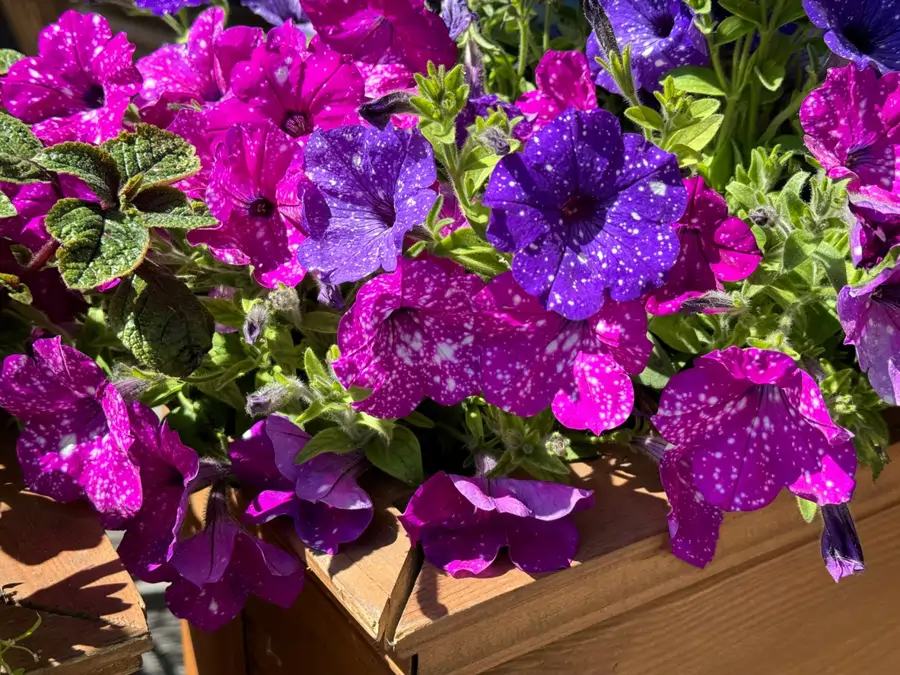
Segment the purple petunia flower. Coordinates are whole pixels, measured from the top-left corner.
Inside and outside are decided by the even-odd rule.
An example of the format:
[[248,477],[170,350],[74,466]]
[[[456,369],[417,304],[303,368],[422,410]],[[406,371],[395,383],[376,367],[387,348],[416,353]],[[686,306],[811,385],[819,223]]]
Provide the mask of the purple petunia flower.
[[515,252],[512,267],[517,283],[527,292],[538,297],[542,305],[572,320],[586,319],[601,309],[607,289],[613,301],[629,301],[662,284],[665,274],[677,260],[679,242],[671,225],[683,214],[688,199],[674,155],[665,152],[635,134],[622,134],[617,118],[605,110],[580,111],[570,108],[533,136],[522,153],[505,156],[493,171],[482,202],[493,209],[487,233],[489,241],[501,251]]
[[[468,100],[456,119],[456,140],[458,145],[462,146],[468,136],[467,128],[476,122],[477,117],[489,117],[496,109],[501,109],[506,115],[509,120],[524,117],[523,112],[515,105],[500,100],[496,95],[488,94]],[[513,136],[517,139],[524,142],[532,135],[532,124],[526,119],[521,119],[513,130]]]
[[188,507],[188,500],[200,470],[200,462],[196,452],[182,443],[177,432],[172,430],[149,409],[137,403],[131,403],[131,411],[135,441],[130,450],[138,463],[144,499],[140,510],[126,525],[126,531],[117,552],[130,573],[145,581],[152,582],[162,580],[161,567],[171,559]]
[[586,320],[572,321],[541,307],[537,300],[523,291],[514,280],[512,273],[505,273],[493,279],[475,299],[479,340],[482,346],[482,386],[487,402],[522,417],[533,416],[552,404],[553,413],[562,424],[573,429],[589,429],[598,434],[624,423],[633,409],[634,393],[629,374],[639,374],[646,365],[653,346],[648,339],[646,314],[639,302],[619,303],[607,302],[599,312]]
[[844,67],[830,69],[824,84],[811,92],[803,102],[800,112],[800,120],[806,135],[804,139],[807,147],[833,179],[851,178],[848,188],[852,203],[886,213],[900,214],[900,74],[892,73],[879,77],[873,68],[862,69],[852,63]]
[[261,29],[242,26],[225,29],[225,13],[220,7],[214,7],[203,12],[191,27],[186,43],[166,45],[137,62],[137,67],[143,77],[143,84],[138,102],[143,120],[163,127],[168,126],[174,115],[170,107],[173,104],[185,104],[195,101],[201,105],[218,102],[230,92],[230,76],[237,64],[250,59],[257,46],[263,42],[264,34]]
[[676,374],[664,388],[658,412],[652,420],[664,438],[675,446],[667,450],[660,465],[662,481],[670,501],[669,523],[674,554],[692,564],[703,566],[713,558],[722,511],[747,511],[766,507],[783,487],[821,505],[847,502],[852,494],[857,461],[849,432],[833,424],[816,382],[796,365],[791,356],[778,352],[733,347],[697,358],[693,367]]
[[892,248],[900,244],[900,213],[894,214],[883,214],[871,209],[851,205],[850,210],[854,218],[850,231],[850,247],[852,260],[855,266],[868,269],[880,263]]
[[301,150],[295,142],[270,122],[260,124],[240,124],[229,131],[224,142],[218,147],[207,196],[210,212],[221,222],[216,227],[194,229],[186,235],[192,245],[207,244],[215,257],[229,264],[253,265],[255,279],[262,286],[273,289],[280,283],[293,287],[301,281],[305,273],[296,260],[297,249],[304,237],[281,212],[277,196],[277,184]]
[[241,4],[247,7],[266,21],[274,26],[280,26],[286,22],[291,21],[298,25],[308,24],[309,20],[302,8],[300,0],[241,0]]
[[845,286],[839,294],[837,304],[838,315],[846,336],[843,343],[855,345],[860,369],[867,374],[873,388],[883,400],[895,406],[900,398],[900,373],[898,359],[900,352],[900,267],[884,270],[868,283],[859,288]]
[[362,286],[353,305],[341,320],[337,337],[342,357],[334,363],[335,374],[345,387],[357,386],[373,390],[371,396],[353,405],[359,410],[380,418],[399,418],[410,414],[427,395],[443,406],[454,405],[479,391],[479,352],[474,333],[475,316],[471,301],[484,285],[477,276],[467,274],[457,264],[433,259],[410,260],[402,257],[396,272],[376,277]]
[[[694,23],[695,14],[683,0],[598,0],[606,12],[613,28],[620,49],[631,44],[631,59],[635,88],[653,91],[660,88],[659,80],[668,72],[677,67],[688,65],[706,65],[708,58],[706,42],[698,27]],[[591,33],[587,42],[586,51],[588,62],[596,84],[611,92],[618,93],[618,89],[611,77],[597,61],[597,57],[606,60],[606,55],[603,51],[595,34]]]
[[132,97],[140,90],[141,76],[132,63],[134,47],[123,32],[113,37],[107,19],[97,14],[83,15],[70,9],[40,33],[38,44],[38,56],[22,59],[11,67],[3,85],[3,103],[12,115],[33,126],[31,131],[48,144],[72,141],[99,143],[117,135],[122,128],[123,117]]
[[593,492],[556,483],[505,478],[465,477],[439,472],[427,480],[414,494],[400,520],[413,544],[421,543],[427,560],[455,577],[474,575],[484,572],[496,559],[502,547],[508,547],[509,558],[516,567],[531,574],[568,568],[578,550],[579,538],[571,513],[590,508],[593,504]]
[[477,21],[477,16],[469,7],[467,0],[441,0],[440,14],[448,29],[450,39],[455,41],[468,27],[473,21]]
[[679,241],[679,258],[666,276],[665,284],[650,294],[646,306],[648,313],[659,315],[678,312],[684,301],[701,296],[710,291],[723,289],[722,282],[735,282],[749,277],[758,266],[762,256],[750,227],[741,219],[728,216],[727,204],[722,196],[706,186],[701,176],[684,180],[689,199],[687,209],[675,226]]
[[332,554],[336,553],[340,545],[354,541],[364,532],[372,520],[374,509],[370,496],[357,484],[357,478],[368,466],[363,457],[357,453],[337,454],[320,454],[298,465],[294,460],[311,437],[286,418],[274,414],[254,425],[241,440],[232,443],[229,452],[235,474],[244,485],[264,490],[250,503],[244,521],[251,523],[265,523],[279,516],[292,517],[298,536],[306,546]]
[[515,103],[532,124],[535,132],[551,122],[561,113],[570,107],[585,111],[597,108],[596,88],[591,78],[587,60],[583,53],[572,51],[548,51],[543,56],[535,71],[537,89],[526,93]]
[[0,183],[0,188],[10,199],[17,211],[17,215],[9,218],[0,219],[0,236],[27,247],[35,252],[51,238],[45,227],[45,217],[52,207],[62,198],[75,198],[92,201],[97,201],[96,197],[83,181],[71,175],[60,174],[56,183],[34,183],[22,185]]
[[406,234],[416,226],[424,224],[437,196],[432,186],[437,179],[432,147],[419,132],[399,130],[389,126],[383,130],[358,126],[348,126],[328,131],[316,132],[305,147],[306,174],[314,185],[305,190],[303,196],[304,229],[308,237],[298,250],[299,263],[317,275],[324,283],[335,284],[358,280],[380,269],[390,272],[396,268]]
[[826,31],[824,38],[827,45],[836,54],[864,67],[870,64],[875,65],[882,73],[900,70],[900,18],[895,0],[803,0],[803,6],[813,24]]
[[863,551],[855,526],[847,504],[823,506],[821,510],[824,524],[821,540],[821,550],[827,571],[837,583],[843,578],[865,570]]
[[209,0],[134,0],[138,9],[148,10],[157,15],[174,14],[187,7],[193,7],[209,3]]
[[234,618],[242,609],[249,595],[253,594],[280,607],[287,608],[294,603],[303,585],[303,566],[295,556],[246,532],[229,513],[226,489],[220,485],[212,489],[206,511],[206,526],[200,533],[178,542],[166,571],[172,582],[165,592],[166,604],[173,614],[206,631],[217,630]]
[[58,337],[38,340],[33,344],[33,357],[22,355],[9,356],[3,361],[0,392],[0,405],[24,424],[17,445],[18,458],[29,489],[63,502],[70,502],[86,496],[110,527],[136,514],[142,503],[142,493],[138,469],[128,452],[133,440],[128,408],[122,397],[93,360],[75,349],[67,346]]

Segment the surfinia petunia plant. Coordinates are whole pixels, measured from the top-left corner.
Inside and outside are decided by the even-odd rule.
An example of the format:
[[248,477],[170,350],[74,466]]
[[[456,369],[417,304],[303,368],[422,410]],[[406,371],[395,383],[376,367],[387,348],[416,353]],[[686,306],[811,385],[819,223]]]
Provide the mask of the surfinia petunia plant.
[[[579,553],[579,524],[593,515],[594,495],[576,483],[568,463],[631,447],[658,463],[674,556],[701,568],[712,562],[725,512],[762,510],[784,489],[793,493],[807,522],[821,516],[823,561],[836,581],[863,570],[864,558],[851,513],[855,485],[885,470],[889,430],[882,412],[900,397],[900,90],[896,9],[890,2],[647,0],[252,0],[138,0],[129,11],[163,17],[173,40],[139,59],[128,35],[114,35],[99,3],[66,13],[41,33],[34,57],[0,49],[0,406],[19,422],[18,457],[29,489],[63,502],[87,501],[107,527],[123,528],[120,558],[138,579],[171,582],[165,597],[173,613],[211,631],[233,619],[251,594],[283,606],[295,602],[304,580],[297,556],[257,537],[258,526],[279,519],[310,549],[334,554],[363,535],[383,507],[368,489],[382,479],[406,486],[402,527],[431,563],[455,577],[495,573],[506,561],[531,575],[566,568]],[[207,489],[205,524],[187,526],[188,501]]]

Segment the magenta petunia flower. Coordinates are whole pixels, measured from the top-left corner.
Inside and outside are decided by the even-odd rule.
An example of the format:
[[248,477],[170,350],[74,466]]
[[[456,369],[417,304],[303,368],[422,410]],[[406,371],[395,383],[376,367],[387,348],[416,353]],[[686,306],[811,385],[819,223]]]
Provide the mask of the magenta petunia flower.
[[402,131],[389,126],[383,130],[358,126],[348,126],[329,131],[316,132],[305,147],[306,174],[315,186],[303,190],[303,228],[308,237],[298,250],[298,261],[325,283],[334,284],[358,280],[380,269],[390,272],[396,268],[406,234],[415,227],[424,224],[437,196],[432,187],[437,177],[432,148],[426,139],[417,131]]
[[722,282],[735,282],[749,277],[757,268],[762,256],[750,227],[741,219],[729,216],[726,202],[719,194],[705,185],[701,177],[697,176],[683,181],[688,193],[688,206],[683,216],[674,224],[679,241],[679,258],[667,274],[664,285],[650,293],[646,306],[648,312],[658,315],[678,312],[685,300],[701,296],[710,291],[723,289]]
[[900,398],[900,374],[898,358],[900,354],[900,267],[884,270],[868,283],[858,288],[845,286],[839,294],[837,304],[838,315],[846,336],[843,343],[855,345],[860,369],[867,374],[873,388],[883,400],[895,406]]
[[122,128],[123,117],[132,97],[140,90],[141,76],[132,63],[134,47],[123,32],[113,37],[107,20],[98,14],[83,15],[71,9],[41,32],[38,42],[38,56],[22,59],[11,67],[3,85],[3,103],[12,115],[31,125],[34,133],[48,144],[72,141],[99,143],[117,135]]
[[492,173],[482,202],[493,209],[487,232],[488,240],[501,251],[514,252],[512,271],[525,292],[538,297],[543,306],[575,321],[593,316],[601,307],[607,292],[617,302],[637,299],[645,292],[662,284],[666,273],[678,259],[677,236],[671,226],[683,213],[688,200],[675,157],[634,134],[622,134],[618,120],[606,110],[581,111],[570,108],[533,136],[523,152],[505,156]]
[[445,406],[454,405],[479,391],[479,352],[474,333],[475,316],[471,301],[484,285],[477,276],[467,274],[456,264],[434,259],[410,260],[402,257],[396,271],[376,277],[362,286],[353,305],[341,320],[337,337],[342,357],[333,364],[335,372],[344,387],[356,386],[373,390],[370,397],[354,405],[357,409],[380,418],[399,418],[410,414],[426,396]]
[[900,244],[900,213],[884,214],[874,210],[863,207],[851,205],[850,210],[854,219],[851,225],[850,234],[850,247],[852,260],[855,266],[868,269],[880,263],[892,248]]
[[202,167],[197,173],[174,184],[173,187],[182,190],[190,197],[194,199],[204,199],[209,185],[215,159],[214,150],[220,140],[209,131],[207,113],[190,109],[182,109],[177,112],[167,131],[177,134],[194,146]]
[[293,555],[246,532],[230,514],[225,488],[218,486],[211,491],[206,511],[206,526],[200,533],[177,543],[166,571],[172,582],[165,592],[165,602],[174,615],[205,631],[212,631],[222,627],[238,614],[251,594],[283,608],[292,607],[303,585],[303,570],[301,562]]
[[171,104],[185,104],[195,101],[201,105],[219,102],[230,90],[230,79],[232,71],[238,63],[249,60],[257,46],[264,41],[264,32],[258,28],[238,26],[225,30],[225,14],[222,8],[214,7],[203,12],[192,25],[185,44],[166,45],[137,62],[137,67],[143,77],[143,84],[138,101],[144,121],[167,127],[174,115]]
[[629,375],[640,373],[646,365],[653,347],[647,336],[647,319],[640,302],[617,303],[607,302],[599,312],[585,320],[571,321],[552,311],[543,309],[537,299],[524,292],[508,272],[492,280],[475,299],[479,340],[482,350],[481,370],[484,395],[488,402],[521,417],[533,416],[551,405],[554,415],[565,426],[575,429],[590,429],[597,434],[623,424],[632,412],[634,393]]
[[427,480],[414,494],[400,520],[413,544],[421,543],[427,560],[455,577],[481,574],[496,560],[501,548],[508,547],[509,558],[516,567],[531,574],[568,568],[578,550],[579,536],[571,513],[590,508],[593,504],[593,492],[556,483],[505,478],[464,477],[439,472]]
[[229,131],[224,142],[218,146],[207,197],[211,213],[221,222],[217,226],[193,230],[186,235],[192,245],[207,244],[215,257],[229,264],[253,265],[255,280],[264,287],[273,288],[279,283],[292,287],[302,280],[305,272],[296,261],[296,250],[304,236],[282,215],[277,198],[278,181],[301,151],[299,146],[270,122],[256,124],[240,124]]
[[117,552],[130,573],[146,582],[160,581],[165,575],[160,568],[171,559],[188,507],[188,500],[200,469],[200,462],[196,452],[182,443],[177,432],[171,430],[165,422],[161,424],[155,413],[141,404],[131,403],[131,414],[135,441],[130,450],[138,464],[144,498],[140,510],[126,525],[126,531]]
[[96,201],[96,197],[83,181],[73,176],[60,174],[56,183],[34,183],[22,185],[0,183],[0,189],[9,197],[17,211],[17,215],[9,218],[0,219],[0,236],[27,247],[36,252],[50,237],[46,230],[44,222],[47,212],[62,198],[75,198]]
[[273,415],[255,424],[239,441],[233,442],[229,450],[233,470],[244,486],[263,490],[250,503],[244,521],[251,523],[264,523],[280,516],[292,517],[298,536],[306,546],[332,554],[336,553],[340,545],[354,541],[364,532],[372,520],[374,509],[370,496],[357,484],[357,477],[369,466],[359,453],[335,454],[323,453],[299,465],[294,460],[311,437],[283,416]]
[[800,120],[806,135],[804,139],[807,147],[833,179],[851,178],[848,188],[853,203],[887,213],[900,214],[900,74],[892,73],[879,77],[873,68],[861,68],[851,63],[844,67],[830,69],[824,84],[811,92],[803,102],[800,112]]
[[535,70],[536,90],[525,93],[515,104],[532,124],[535,132],[551,122],[561,113],[570,107],[585,111],[597,108],[596,87],[591,77],[587,59],[583,53],[572,51],[547,51]]
[[34,356],[14,355],[4,360],[0,377],[0,405],[24,425],[17,444],[18,457],[27,486],[34,491],[64,502],[86,497],[103,517],[108,528],[137,513],[143,501],[138,469],[129,453],[133,440],[128,409],[122,397],[93,360],[75,349],[67,346],[58,337],[37,340],[33,345]]
[[428,61],[450,68],[456,63],[457,48],[440,16],[425,9],[423,0],[349,0],[339,3],[328,0],[306,0],[303,5],[321,41],[337,52],[348,55],[354,60],[373,64],[388,63],[402,64],[412,73],[425,73]]

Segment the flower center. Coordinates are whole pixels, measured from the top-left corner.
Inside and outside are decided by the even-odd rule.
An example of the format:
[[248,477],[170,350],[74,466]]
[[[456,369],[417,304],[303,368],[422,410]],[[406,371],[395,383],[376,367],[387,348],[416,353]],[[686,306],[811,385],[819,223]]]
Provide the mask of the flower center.
[[249,215],[257,217],[262,217],[266,218],[272,215],[274,208],[273,203],[264,197],[258,198],[249,205]]
[[875,45],[868,27],[861,24],[851,24],[843,29],[843,33],[846,39],[858,49],[862,54],[869,54],[875,49]]
[[97,109],[102,108],[105,104],[105,93],[103,87],[98,84],[91,84],[84,94],[82,100],[89,109]]
[[291,136],[295,138],[310,134],[313,130],[313,122],[308,112],[288,112],[282,125],[282,129]]
[[566,202],[561,209],[563,214],[570,219],[581,219],[585,218],[594,211],[596,205],[594,199],[581,195],[575,195]]
[[393,227],[396,220],[396,213],[393,203],[385,201],[379,201],[374,206],[375,212],[380,220],[388,227]]
[[872,295],[872,299],[884,305],[888,305],[896,308],[900,308],[900,286],[896,285],[882,285],[875,290]]
[[661,38],[665,38],[669,36],[674,28],[675,20],[674,16],[668,13],[656,15],[651,21],[655,34]]

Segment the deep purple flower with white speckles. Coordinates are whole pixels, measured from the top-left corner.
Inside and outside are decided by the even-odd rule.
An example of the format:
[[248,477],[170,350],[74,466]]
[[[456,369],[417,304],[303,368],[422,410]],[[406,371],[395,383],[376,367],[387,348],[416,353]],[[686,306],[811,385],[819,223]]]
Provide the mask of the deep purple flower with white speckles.
[[174,14],[187,7],[194,7],[209,3],[209,0],[135,0],[135,4],[139,9],[148,10],[158,15],[170,14]]
[[861,66],[874,65],[883,73],[900,70],[900,11],[895,0],[803,0],[803,6],[813,24],[826,31],[824,38],[827,45],[834,53]]
[[536,130],[544,127],[569,107],[574,107],[580,110],[591,110],[597,108],[596,88],[591,78],[587,59],[583,53],[572,51],[548,51],[543,56],[535,71],[537,89],[523,94],[516,104]]
[[821,540],[821,551],[827,570],[834,580],[838,582],[843,578],[865,570],[863,551],[849,508],[847,504],[823,506],[821,511],[824,525]]
[[382,130],[358,126],[348,126],[328,131],[316,132],[305,147],[306,174],[315,186],[305,189],[303,196],[303,227],[308,237],[298,250],[298,262],[324,282],[334,284],[359,280],[378,270],[393,271],[402,252],[404,238],[411,229],[424,223],[437,195],[432,188],[437,175],[431,146],[419,132],[399,130],[389,126]]
[[113,37],[107,20],[98,14],[83,15],[71,9],[42,31],[38,40],[38,56],[22,59],[13,65],[4,81],[2,102],[11,114],[32,126],[33,133],[48,144],[72,141],[99,143],[117,135],[122,129],[123,116],[132,98],[140,89],[141,77],[132,62],[134,47],[123,32]]
[[884,214],[871,209],[851,205],[850,210],[854,219],[851,225],[850,234],[850,249],[853,262],[856,267],[868,269],[880,263],[891,249],[900,244],[900,213],[892,214]]
[[171,104],[186,104],[195,101],[202,106],[219,101],[230,92],[230,79],[232,71],[237,64],[250,59],[254,50],[265,39],[262,29],[242,26],[225,29],[225,14],[222,8],[215,7],[202,12],[191,28],[185,44],[166,45],[137,62],[137,67],[143,77],[143,84],[137,104],[142,108],[142,120],[161,126],[167,126],[174,114],[170,108]]
[[[652,91],[660,88],[660,79],[669,71],[677,67],[688,65],[706,65],[708,58],[706,42],[698,27],[694,23],[695,14],[684,0],[599,0],[610,20],[620,49],[630,44],[632,69],[636,88]],[[586,54],[596,84],[612,92],[618,91],[610,75],[601,67],[596,58],[607,59],[595,35],[591,33],[587,42]]]
[[670,224],[678,220],[687,205],[687,193],[682,183],[676,157],[634,134],[622,134],[618,120],[606,110],[581,111],[570,108],[533,136],[523,152],[504,157],[493,171],[482,202],[493,209],[487,233],[488,239],[498,250],[516,253],[511,267],[517,281],[527,293],[537,296],[542,305],[574,321],[591,317],[602,307],[607,290],[615,302],[631,301],[661,284],[678,256],[678,238]]
[[441,17],[447,26],[450,39],[455,40],[466,30],[473,20],[477,20],[477,16],[469,7],[467,0],[442,0],[441,4],[440,13]]
[[853,489],[856,457],[849,433],[831,420],[820,391],[812,377],[798,367],[791,357],[780,352],[732,347],[699,357],[692,367],[673,376],[662,393],[659,409],[653,420],[663,437],[670,443],[690,450],[694,484],[709,504],[727,511],[753,510],[767,506],[784,487],[821,504],[841,503],[849,500]]
[[213,488],[207,505],[205,528],[199,533],[176,544],[172,558],[165,568],[166,578],[173,581],[165,593],[166,604],[174,615],[205,631],[217,630],[233,619],[242,609],[249,595],[255,595],[270,603],[286,608],[293,605],[303,585],[303,565],[295,556],[250,534],[230,515],[226,490],[222,485]]
[[334,363],[335,374],[345,387],[356,386],[373,390],[371,396],[353,405],[359,410],[380,418],[399,418],[410,414],[426,396],[445,406],[455,405],[480,390],[479,351],[475,336],[475,313],[471,301],[483,286],[483,282],[454,263],[436,259],[411,260],[403,258],[395,272],[376,277],[362,286],[351,308],[341,320],[337,338],[342,357]]
[[522,417],[533,416],[552,404],[553,413],[564,426],[576,429],[589,429],[598,434],[623,424],[631,413],[635,401],[630,375],[639,374],[646,365],[653,346],[647,337],[647,317],[639,300],[626,303],[607,302],[600,311],[588,319],[573,321],[540,306],[539,302],[520,288],[510,273],[504,273],[491,281],[475,299],[478,333],[482,351],[482,388],[487,402]]
[[750,227],[741,219],[729,216],[726,202],[718,193],[707,187],[700,176],[684,180],[689,198],[687,210],[675,225],[679,241],[679,258],[667,274],[665,284],[651,293],[646,304],[647,311],[656,315],[677,313],[684,301],[704,295],[708,291],[723,290],[722,282],[736,282],[749,277],[756,269],[762,256]]
[[860,68],[852,63],[844,67],[830,69],[824,83],[808,95],[800,108],[800,120],[806,135],[804,139],[806,146],[827,172],[828,177],[838,180],[849,178],[848,191],[854,204],[888,214],[900,214],[900,73],[892,73],[879,77],[873,68]]
[[868,283],[858,288],[844,287],[839,294],[837,304],[838,315],[846,336],[844,343],[855,345],[860,369],[867,374],[873,388],[883,400],[895,406],[900,399],[900,267],[884,270]]
[[33,357],[22,355],[9,356],[4,360],[0,377],[0,405],[24,424],[17,445],[18,457],[26,483],[34,491],[67,503],[85,496],[103,517],[106,526],[113,526],[136,514],[142,503],[142,492],[138,469],[129,453],[133,440],[128,408],[122,397],[93,360],[75,349],[67,346],[58,337],[38,340],[33,345]]
[[298,465],[294,460],[311,437],[283,416],[273,415],[255,424],[240,440],[233,442],[229,450],[233,470],[244,486],[261,490],[251,503],[245,515],[245,523],[264,523],[280,516],[290,517],[301,540],[306,546],[332,554],[336,553],[340,545],[356,540],[366,529],[372,520],[374,509],[370,496],[357,484],[357,478],[369,465],[359,453],[320,454]]
[[210,212],[221,222],[217,226],[192,230],[186,237],[192,245],[207,244],[215,257],[229,264],[253,265],[255,280],[264,287],[275,288],[279,282],[292,287],[301,281],[305,273],[296,260],[296,251],[304,237],[281,212],[277,196],[278,182],[302,150],[295,142],[269,121],[262,123],[247,123],[239,125],[229,131],[224,142],[218,146],[207,197]]
[[187,510],[191,487],[200,470],[200,462],[196,452],[182,443],[177,433],[159,420],[153,411],[137,402],[130,405],[133,432],[135,441],[131,447],[131,453],[139,465],[143,502],[139,511],[126,525],[126,531],[117,552],[129,572],[142,580],[151,582],[160,580],[159,568],[171,559]]
[[455,577],[482,574],[496,559],[502,547],[508,547],[509,558],[516,567],[530,574],[552,571],[569,567],[577,551],[579,542],[578,532],[571,514],[592,507],[593,492],[556,483],[505,478],[464,477],[440,472],[431,477],[416,491],[399,520],[413,543],[421,543],[427,560]]
[[505,113],[508,119],[522,118],[513,129],[513,136],[520,141],[525,141],[530,137],[532,130],[531,122],[524,118],[523,112],[515,105],[500,100],[496,95],[488,94],[478,97],[469,99],[464,107],[456,118],[456,140],[458,145],[462,146],[468,135],[467,128],[476,123],[476,118],[481,117],[486,118],[499,109]]

